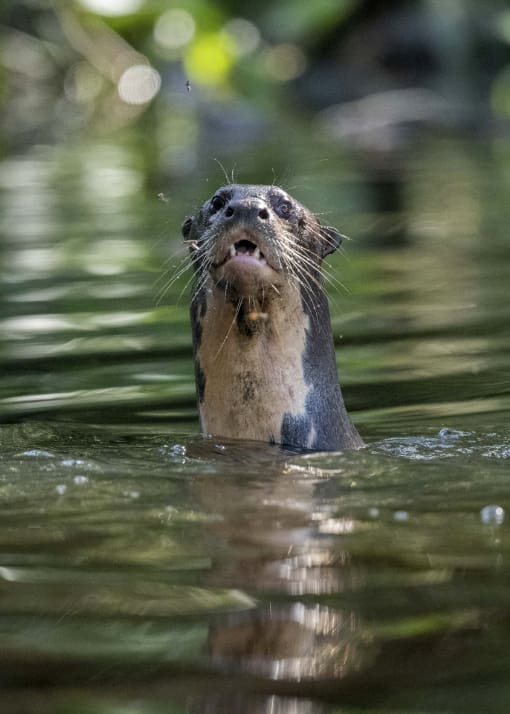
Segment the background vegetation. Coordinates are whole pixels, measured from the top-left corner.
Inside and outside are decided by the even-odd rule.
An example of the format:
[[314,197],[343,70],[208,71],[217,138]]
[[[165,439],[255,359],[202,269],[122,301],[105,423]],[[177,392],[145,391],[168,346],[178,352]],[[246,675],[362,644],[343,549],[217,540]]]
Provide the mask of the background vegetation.
[[[283,115],[312,122],[336,141],[387,150],[404,140],[404,126],[423,124],[474,131],[490,131],[510,114],[510,5],[502,0],[480,3],[470,0],[393,0],[383,3],[372,0],[288,0],[252,3],[197,0],[4,0],[1,23],[0,88],[2,103],[1,135],[4,154],[21,150],[33,144],[66,142],[87,136],[131,134],[131,139],[144,145],[140,157],[149,172],[183,178],[195,170],[204,151],[220,156],[242,143],[252,146],[273,131]],[[373,104],[358,104],[363,97],[375,97]]]

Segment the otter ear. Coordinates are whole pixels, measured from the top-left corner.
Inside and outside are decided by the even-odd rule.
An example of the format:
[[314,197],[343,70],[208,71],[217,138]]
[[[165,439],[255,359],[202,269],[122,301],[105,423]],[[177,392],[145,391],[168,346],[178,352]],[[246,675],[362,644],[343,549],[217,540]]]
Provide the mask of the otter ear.
[[193,217],[187,217],[184,221],[181,227],[181,232],[183,237],[186,238],[189,236],[193,223]]
[[330,226],[320,226],[320,235],[321,239],[320,243],[321,257],[323,258],[332,253],[339,247],[344,236],[341,234],[334,228]]

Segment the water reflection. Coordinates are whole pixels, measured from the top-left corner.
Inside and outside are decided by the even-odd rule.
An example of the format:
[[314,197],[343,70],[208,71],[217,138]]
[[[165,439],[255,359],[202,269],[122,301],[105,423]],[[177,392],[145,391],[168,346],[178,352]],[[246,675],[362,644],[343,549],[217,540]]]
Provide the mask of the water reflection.
[[[509,433],[507,255],[505,212],[508,176],[504,160],[499,166],[455,141],[426,141],[406,158],[405,173],[378,177],[396,181],[396,212],[405,211],[406,247],[365,247],[377,217],[367,196],[365,159],[305,138],[306,153],[266,150],[299,186],[302,199],[356,238],[329,266],[350,290],[332,297],[334,329],[347,400],[370,447],[356,454],[299,455],[242,442],[217,442],[197,437],[191,350],[184,275],[157,305],[158,277],[178,241],[181,217],[217,182],[211,163],[199,165],[196,179],[162,186],[157,167],[143,167],[141,143],[96,141],[62,152],[37,149],[0,167],[3,281],[1,418],[27,422],[0,427],[0,616],[2,676],[20,710],[77,712],[129,708],[138,700],[147,711],[307,713],[335,712],[347,702],[352,711],[437,711],[441,686],[443,711],[480,712],[489,692],[503,714],[508,706],[509,636],[507,558]],[[187,140],[196,129],[183,105],[166,117],[161,163],[195,161]],[[267,165],[246,149],[242,179],[267,180]],[[485,697],[472,696],[478,683]],[[167,203],[156,200],[163,189]]]
[[189,714],[218,714],[226,712],[230,714],[321,714],[325,713],[325,707],[318,703],[305,699],[280,696],[272,696],[268,697],[240,695],[232,692],[227,695],[209,695],[203,699],[193,699],[189,709]]
[[[137,412],[163,414],[165,404],[170,418],[184,405],[187,415],[194,414],[193,380],[186,293],[187,275],[182,275],[158,303],[158,293],[180,261],[171,257],[166,274],[158,283],[164,261],[177,248],[181,218],[204,191],[203,185],[162,185],[144,169],[141,160],[142,145],[125,140],[114,143],[97,140],[73,154],[40,148],[18,159],[4,162],[0,168],[4,270],[2,285],[4,310],[1,328],[9,339],[4,348],[4,409],[10,415],[51,412],[56,402],[33,399],[37,409],[26,408],[33,395],[57,392],[46,387],[55,371],[62,391],[58,410],[79,412],[81,391],[76,389],[71,359],[89,364],[82,376],[89,381],[91,396],[99,389],[109,388],[109,408],[122,420],[126,393]],[[427,140],[421,148],[414,145],[401,167],[387,169],[402,189],[401,173],[413,165],[405,181],[405,207],[385,207],[407,223],[407,246],[359,251],[384,211],[367,205],[366,167],[362,155],[348,155],[339,146],[329,162],[316,163],[311,181],[309,156],[295,157],[294,181],[300,185],[304,202],[321,212],[335,206],[335,213],[327,218],[357,238],[348,247],[348,255],[333,256],[329,268],[351,292],[332,296],[333,323],[345,393],[354,418],[377,424],[387,408],[399,408],[402,414],[442,417],[509,409],[505,377],[507,302],[504,298],[507,279],[502,230],[489,217],[499,212],[498,197],[491,193],[492,173],[485,148],[478,157],[459,142]],[[102,358],[115,352],[120,369],[101,373]],[[14,376],[21,358],[32,369],[26,382]],[[166,378],[148,390],[148,375],[170,373],[172,385]],[[182,135],[184,125],[168,127],[169,142]],[[60,359],[42,379],[45,358],[49,362]],[[507,176],[501,168],[497,181],[503,192]],[[144,186],[156,184],[151,198],[144,197]],[[166,204],[156,198],[162,187],[169,196]],[[148,368],[140,370],[137,364],[145,359]]]
[[[115,682],[122,680],[125,700],[147,696],[156,708],[162,702],[185,700],[189,712],[333,712],[328,702],[375,703],[389,692],[412,693],[413,688],[460,680],[465,687],[467,672],[490,676],[507,660],[508,623],[505,522],[487,525],[480,512],[483,506],[509,502],[505,467],[507,434],[479,435],[444,430],[428,439],[392,439],[356,453],[299,455],[264,445],[177,436],[172,442],[164,432],[113,430],[56,424],[5,426],[0,430],[3,456],[0,490],[0,580],[3,677],[13,693],[52,680],[52,695],[62,699],[67,682],[93,697],[115,696]],[[487,493],[486,470],[491,474],[491,500]],[[445,482],[442,463],[449,463],[450,478]],[[399,511],[407,513],[407,520],[394,518]]]
[[376,649],[372,643],[368,629],[364,628],[356,612],[342,612],[319,606],[307,606],[301,603],[296,603],[286,607],[277,605],[266,610],[231,615],[215,624],[209,632],[208,647],[213,665],[222,671],[245,672],[275,680],[341,679],[366,667],[373,659]]
[[[248,464],[239,475],[236,454],[241,448],[232,443],[226,445],[227,460],[222,464],[223,478],[195,478],[193,491],[203,510],[217,515],[208,525],[214,555],[207,578],[209,586],[226,585],[242,589],[261,601],[256,607],[214,618],[208,634],[207,651],[213,668],[224,675],[244,674],[286,682],[298,682],[301,687],[324,680],[330,692],[354,688],[360,677],[374,687],[405,682],[404,670],[417,681],[442,679],[444,668],[456,673],[472,666],[485,629],[494,627],[487,615],[461,598],[440,609],[420,590],[454,588],[460,570],[468,566],[468,560],[452,558],[448,566],[440,554],[440,533],[434,541],[431,531],[398,531],[417,517],[395,506],[385,515],[375,504],[389,508],[388,475],[393,471],[401,504],[404,485],[392,462],[390,471],[379,472],[383,497],[371,472],[376,463],[370,454],[287,457],[279,474],[275,470],[275,460],[257,477]],[[427,442],[417,438],[410,452],[411,439],[401,445],[403,456],[419,459],[421,451],[431,459],[443,459],[447,447],[462,452],[461,434],[445,434]],[[394,620],[393,595],[399,590],[399,616]],[[472,567],[491,567],[485,558],[472,560]],[[377,605],[371,602],[371,588],[377,588]],[[384,616],[377,624],[373,619],[374,609]],[[430,473],[424,493],[431,497]],[[413,488],[424,488],[418,479]]]

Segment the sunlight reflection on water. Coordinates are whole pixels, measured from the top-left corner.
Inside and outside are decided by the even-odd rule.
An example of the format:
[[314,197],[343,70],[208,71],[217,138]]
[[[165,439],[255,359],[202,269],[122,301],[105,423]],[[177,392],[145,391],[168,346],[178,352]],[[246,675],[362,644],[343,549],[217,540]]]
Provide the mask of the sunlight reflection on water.
[[[1,415],[13,423],[0,425],[0,578],[2,582],[2,672],[13,691],[23,692],[50,675],[56,688],[74,683],[80,712],[89,694],[95,706],[119,680],[135,698],[149,687],[166,703],[193,695],[197,711],[220,711],[325,712],[347,692],[365,707],[367,691],[379,700],[393,693],[406,697],[405,710],[419,689],[427,712],[441,682],[458,682],[461,702],[471,695],[472,673],[493,678],[495,691],[503,692],[508,650],[508,463],[510,457],[508,365],[508,261],[502,260],[506,227],[490,231],[480,251],[478,230],[493,212],[490,182],[483,186],[485,167],[456,144],[423,147],[406,188],[410,196],[407,241],[401,247],[373,241],[374,216],[351,200],[363,178],[342,155],[316,171],[314,182],[299,181],[303,200],[357,238],[328,267],[350,290],[332,294],[332,313],[339,368],[348,406],[369,446],[356,453],[298,454],[260,444],[198,437],[187,299],[187,274],[178,279],[158,304],[157,293],[180,260],[166,260],[177,247],[180,220],[211,188],[171,186],[166,203],[145,196],[135,151],[98,143],[72,156],[73,168],[46,150],[0,165],[4,271],[2,283],[2,372],[0,390]],[[437,174],[438,154],[450,158],[449,169]],[[306,161],[296,174],[310,172]],[[470,200],[482,190],[485,200]]]

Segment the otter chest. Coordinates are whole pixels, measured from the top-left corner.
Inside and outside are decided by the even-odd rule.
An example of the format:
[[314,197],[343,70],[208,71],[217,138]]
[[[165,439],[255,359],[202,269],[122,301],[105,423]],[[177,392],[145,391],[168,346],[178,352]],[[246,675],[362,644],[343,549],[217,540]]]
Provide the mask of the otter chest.
[[288,321],[286,325],[273,324],[262,329],[258,335],[246,336],[227,323],[220,326],[217,314],[214,319],[207,320],[207,315],[202,324],[201,343],[196,355],[197,365],[203,375],[203,398],[198,402],[203,431],[233,438],[279,441],[284,414],[304,415],[310,388],[305,379],[303,361],[306,339],[306,328],[302,320],[300,326]]

